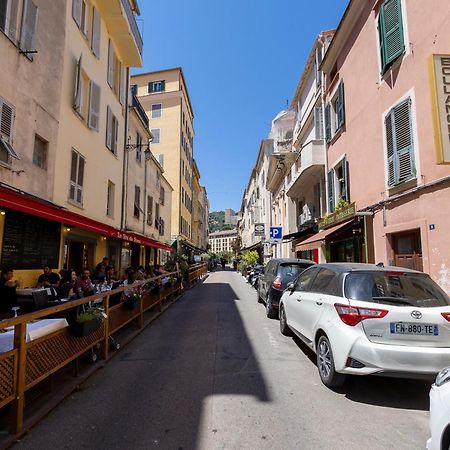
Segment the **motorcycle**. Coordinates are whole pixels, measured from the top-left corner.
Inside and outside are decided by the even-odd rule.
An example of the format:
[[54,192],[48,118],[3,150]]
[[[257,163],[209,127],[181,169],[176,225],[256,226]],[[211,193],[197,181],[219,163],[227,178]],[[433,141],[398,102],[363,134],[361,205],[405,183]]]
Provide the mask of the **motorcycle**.
[[263,266],[258,264],[254,266],[252,270],[250,272],[248,279],[249,284],[256,289],[258,289],[259,278],[263,272]]

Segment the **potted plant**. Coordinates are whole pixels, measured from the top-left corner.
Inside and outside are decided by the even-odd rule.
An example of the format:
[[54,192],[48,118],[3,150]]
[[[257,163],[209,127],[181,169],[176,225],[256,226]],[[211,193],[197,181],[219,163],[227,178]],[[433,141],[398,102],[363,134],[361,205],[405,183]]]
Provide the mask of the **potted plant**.
[[131,310],[138,308],[142,299],[142,295],[136,292],[131,295],[125,298],[124,303],[125,308]]
[[70,329],[73,335],[79,337],[83,337],[87,336],[100,328],[103,320],[106,316],[103,309],[99,307],[89,307],[82,312],[77,314],[75,321],[70,324]]

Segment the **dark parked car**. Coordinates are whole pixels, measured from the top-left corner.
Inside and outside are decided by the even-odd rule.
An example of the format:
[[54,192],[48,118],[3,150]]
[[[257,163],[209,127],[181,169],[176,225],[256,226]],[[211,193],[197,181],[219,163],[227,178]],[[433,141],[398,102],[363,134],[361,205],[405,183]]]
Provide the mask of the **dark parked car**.
[[267,317],[272,318],[278,317],[278,313],[279,301],[283,292],[289,283],[295,281],[298,276],[307,268],[315,264],[313,261],[301,259],[272,259],[267,264],[259,280],[258,289],[258,301],[266,304],[266,311]]

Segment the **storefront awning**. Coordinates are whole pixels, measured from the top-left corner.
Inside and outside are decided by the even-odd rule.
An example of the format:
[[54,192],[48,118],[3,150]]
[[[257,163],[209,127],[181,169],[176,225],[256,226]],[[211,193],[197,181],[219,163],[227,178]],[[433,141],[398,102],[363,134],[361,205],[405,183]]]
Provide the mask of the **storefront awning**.
[[99,234],[105,236],[119,239],[169,251],[173,251],[173,247],[139,234],[120,230],[108,225],[80,215],[55,204],[22,191],[13,189],[2,184],[0,187],[0,206],[49,220],[66,224]]
[[343,228],[353,221],[353,217],[351,220],[347,220],[327,229],[321,230],[317,233],[303,241],[299,243],[295,246],[295,251],[307,251],[320,248],[325,242],[326,237],[328,237],[342,228]]

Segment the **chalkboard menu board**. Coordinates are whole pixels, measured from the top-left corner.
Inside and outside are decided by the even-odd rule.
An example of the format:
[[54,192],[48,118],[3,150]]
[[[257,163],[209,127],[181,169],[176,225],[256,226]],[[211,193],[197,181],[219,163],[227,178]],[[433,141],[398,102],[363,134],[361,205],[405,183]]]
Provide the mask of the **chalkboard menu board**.
[[8,211],[5,217],[5,222],[1,260],[2,267],[10,267],[14,269],[39,269],[46,265],[49,265],[54,268],[58,267],[59,257],[61,224],[18,212],[14,211]]

